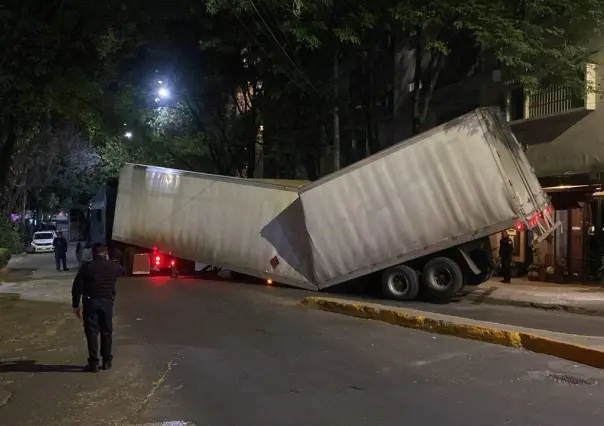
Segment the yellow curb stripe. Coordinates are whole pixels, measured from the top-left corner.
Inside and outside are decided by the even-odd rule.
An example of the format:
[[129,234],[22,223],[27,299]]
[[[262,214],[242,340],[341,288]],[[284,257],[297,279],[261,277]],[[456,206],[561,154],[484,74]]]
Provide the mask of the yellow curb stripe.
[[301,306],[349,316],[380,321],[399,326],[441,334],[517,348],[522,348],[537,353],[545,354],[599,368],[604,368],[604,351],[568,342],[560,341],[528,333],[508,331],[486,326],[458,323],[430,318],[423,315],[412,314],[392,309],[386,309],[364,304],[317,297],[307,297],[300,302]]
[[604,368],[604,351],[597,349],[584,346],[583,345],[560,341],[544,337],[526,333],[521,333],[521,339],[522,347],[527,350],[538,353],[550,355],[560,358],[583,364],[598,368]]

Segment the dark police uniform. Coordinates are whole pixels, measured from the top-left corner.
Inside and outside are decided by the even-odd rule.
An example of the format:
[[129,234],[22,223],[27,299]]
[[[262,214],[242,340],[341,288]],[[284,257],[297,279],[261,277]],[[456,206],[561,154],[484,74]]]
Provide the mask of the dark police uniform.
[[67,240],[61,235],[59,235],[53,239],[53,244],[55,251],[55,258],[56,268],[59,272],[62,262],[63,270],[68,271],[66,263],[66,257],[68,245]]
[[501,260],[502,273],[503,277],[502,282],[506,283],[510,283],[511,277],[511,265],[513,254],[513,243],[510,237],[507,236],[500,239],[499,255]]
[[90,262],[82,266],[74,280],[72,290],[72,305],[74,309],[78,309],[80,305],[80,299],[82,299],[84,329],[87,341],[88,351],[88,368],[94,371],[98,371],[98,336],[100,331],[100,354],[103,360],[103,369],[110,369],[112,358],[112,331],[113,307],[116,293],[115,286],[117,278],[124,275],[123,269],[116,263],[103,257],[97,257]]

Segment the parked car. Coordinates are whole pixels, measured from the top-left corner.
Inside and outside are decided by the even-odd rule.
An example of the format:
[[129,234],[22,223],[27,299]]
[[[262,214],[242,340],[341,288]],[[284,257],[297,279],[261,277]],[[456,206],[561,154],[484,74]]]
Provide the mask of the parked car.
[[31,245],[31,252],[53,252],[54,250],[53,241],[57,234],[53,231],[39,231],[34,233]]

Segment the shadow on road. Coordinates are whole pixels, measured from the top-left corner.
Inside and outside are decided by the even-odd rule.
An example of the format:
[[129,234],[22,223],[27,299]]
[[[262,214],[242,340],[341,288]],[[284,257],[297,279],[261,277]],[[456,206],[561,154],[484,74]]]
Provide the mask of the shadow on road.
[[37,373],[70,372],[83,372],[83,367],[75,365],[63,365],[43,364],[39,364],[34,360],[19,360],[17,361],[0,361],[0,373],[14,372]]

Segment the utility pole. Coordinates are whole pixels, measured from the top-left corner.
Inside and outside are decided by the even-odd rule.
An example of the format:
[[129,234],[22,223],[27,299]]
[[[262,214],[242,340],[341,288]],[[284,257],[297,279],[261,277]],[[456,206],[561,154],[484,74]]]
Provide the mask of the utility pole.
[[340,158],[340,134],[339,111],[338,101],[339,95],[339,67],[338,52],[335,52],[333,60],[333,93],[334,97],[333,116],[333,139],[334,161],[334,171],[339,170],[341,165]]

